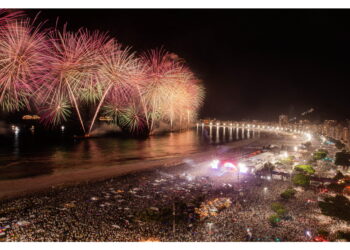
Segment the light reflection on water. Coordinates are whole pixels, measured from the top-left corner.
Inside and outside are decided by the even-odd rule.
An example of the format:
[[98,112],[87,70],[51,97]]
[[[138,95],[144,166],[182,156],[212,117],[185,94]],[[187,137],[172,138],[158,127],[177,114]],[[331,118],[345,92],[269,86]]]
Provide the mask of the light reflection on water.
[[132,139],[122,139],[114,137],[105,137],[73,141],[69,142],[65,141],[51,142],[53,141],[39,141],[32,133],[30,141],[22,139],[21,134],[14,134],[12,139],[5,143],[0,145],[0,180],[9,179],[14,179],[32,176],[36,176],[56,172],[64,171],[68,169],[84,169],[96,167],[112,167],[125,162],[141,161],[171,157],[179,155],[197,152],[211,147],[216,144],[226,143],[239,140],[260,136],[260,132],[255,132],[239,129],[232,129],[226,128],[224,132],[222,128],[220,130],[205,128],[203,131],[200,127],[199,130],[190,130],[178,133],[171,133],[161,136],[153,136],[147,139],[142,140]]

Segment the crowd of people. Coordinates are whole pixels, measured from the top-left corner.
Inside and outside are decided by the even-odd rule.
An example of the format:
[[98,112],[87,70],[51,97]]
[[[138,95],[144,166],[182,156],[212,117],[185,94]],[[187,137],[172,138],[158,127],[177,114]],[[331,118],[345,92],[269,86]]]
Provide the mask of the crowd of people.
[[[219,176],[211,174],[211,170],[199,172],[190,164],[184,164],[180,166],[126,175],[106,181],[87,183],[69,187],[53,188],[48,191],[20,198],[0,202],[0,228],[2,233],[0,239],[7,241],[145,241],[149,240],[172,241],[312,241],[320,229],[326,229],[328,225],[319,220],[316,215],[321,213],[317,204],[317,195],[312,191],[300,191],[292,201],[281,201],[280,194],[292,184],[287,180],[265,179],[252,175],[242,176],[239,180],[230,173]],[[194,207],[199,207],[201,203],[216,198],[225,198],[231,201],[230,206],[220,211],[214,216],[201,220],[196,216]],[[271,209],[271,203],[276,201],[283,202],[288,214],[276,225],[271,225],[268,219],[274,213]],[[335,223],[333,218],[329,223]]]

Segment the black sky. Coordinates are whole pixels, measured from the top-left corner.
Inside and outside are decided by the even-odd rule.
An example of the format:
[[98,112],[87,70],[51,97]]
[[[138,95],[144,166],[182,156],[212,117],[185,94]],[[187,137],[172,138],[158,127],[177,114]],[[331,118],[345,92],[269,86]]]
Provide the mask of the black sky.
[[[202,79],[207,91],[205,103],[201,111],[201,117],[215,117],[219,119],[247,119],[276,120],[279,113],[298,114],[312,107],[316,110],[311,119],[341,119],[350,118],[349,92],[350,76],[349,66],[350,52],[350,10],[218,10],[122,10],[114,9],[83,10],[51,9],[40,11],[39,20],[49,20],[47,26],[54,26],[58,16],[60,27],[66,22],[71,30],[76,30],[80,27],[107,31],[125,45],[132,46],[134,50],[141,51],[162,46],[184,58],[198,77]],[[26,10],[30,16],[34,16],[40,10]]]

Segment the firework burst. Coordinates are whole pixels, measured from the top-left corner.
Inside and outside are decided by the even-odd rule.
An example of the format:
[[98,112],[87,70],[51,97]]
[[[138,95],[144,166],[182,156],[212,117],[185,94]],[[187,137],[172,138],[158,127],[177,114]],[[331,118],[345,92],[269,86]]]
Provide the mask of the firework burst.
[[93,103],[100,99],[102,93],[98,79],[97,73],[100,65],[100,56],[104,49],[108,46],[111,41],[106,34],[95,32],[90,32],[82,28],[76,32],[68,32],[65,26],[63,32],[56,31],[49,33],[50,49],[50,53],[48,54],[49,66],[49,71],[45,77],[45,84],[39,88],[38,93],[40,101],[43,106],[42,109],[47,111],[43,115],[43,119],[48,123],[55,124],[65,120],[70,113],[63,111],[61,103],[69,103],[66,107],[74,107],[81,125],[83,131],[85,132],[85,127],[81,111],[81,105],[85,103]]
[[118,111],[127,104],[131,102],[137,95],[141,83],[144,76],[143,66],[138,58],[136,58],[134,53],[131,53],[129,49],[122,49],[121,44],[114,43],[114,45],[105,50],[100,59],[100,66],[98,74],[100,84],[103,89],[103,93],[100,99],[89,129],[90,134],[97,116],[102,106],[107,102],[107,107],[113,107],[111,113],[114,109]]
[[46,65],[46,55],[48,51],[48,47],[46,37],[40,30],[41,26],[39,25],[34,28],[29,20],[24,20],[20,21],[13,21],[7,24],[2,28],[0,36],[0,108],[8,112],[17,111],[26,108],[30,108],[29,101],[35,89],[35,84],[39,84],[42,75],[44,75],[47,70]]
[[145,128],[145,124],[146,122],[144,116],[144,114],[140,106],[141,105],[132,104],[123,110],[120,114],[119,123],[121,127],[128,128],[132,133],[136,133],[141,131]]
[[72,108],[69,100],[68,100],[62,96],[56,96],[57,99],[52,102],[41,110],[41,115],[46,118],[42,121],[47,125],[51,124],[55,126],[60,124],[61,123],[68,120],[68,119],[71,114],[71,108]]
[[147,120],[150,124],[150,129],[152,130],[155,123],[161,120],[168,120],[172,129],[174,122],[178,117],[182,121],[183,112],[190,113],[188,112],[194,113],[193,110],[195,109],[191,103],[193,99],[198,99],[197,93],[189,92],[189,86],[196,80],[192,72],[188,68],[184,66],[184,61],[177,56],[162,49],[158,50],[152,50],[142,55],[142,59],[147,68],[147,77],[143,89],[143,96],[146,101],[148,113],[146,116]]

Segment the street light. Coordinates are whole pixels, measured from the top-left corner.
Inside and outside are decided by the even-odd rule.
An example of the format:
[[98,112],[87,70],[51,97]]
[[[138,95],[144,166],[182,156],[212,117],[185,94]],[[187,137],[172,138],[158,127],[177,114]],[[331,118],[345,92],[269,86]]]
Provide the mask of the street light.
[[209,239],[211,243],[211,237],[212,231],[211,231],[213,223],[212,222],[208,222],[207,224],[209,229]]
[[252,236],[252,231],[251,233],[250,228],[247,228],[246,230],[249,237],[249,240],[251,240]]
[[308,229],[306,232],[305,230],[305,233],[311,240],[312,236],[312,235],[310,231]]
[[176,230],[176,210],[175,203],[173,200],[173,234],[175,238]]
[[266,187],[264,187],[263,192],[264,200],[266,200],[266,196],[268,188]]

